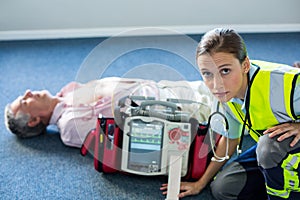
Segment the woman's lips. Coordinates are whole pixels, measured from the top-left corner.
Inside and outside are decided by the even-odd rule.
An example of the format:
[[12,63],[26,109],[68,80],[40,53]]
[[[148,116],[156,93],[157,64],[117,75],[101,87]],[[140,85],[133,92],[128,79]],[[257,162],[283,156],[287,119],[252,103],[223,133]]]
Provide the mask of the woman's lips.
[[228,92],[216,92],[212,93],[215,94],[213,95],[219,98],[223,98],[227,96],[228,94]]

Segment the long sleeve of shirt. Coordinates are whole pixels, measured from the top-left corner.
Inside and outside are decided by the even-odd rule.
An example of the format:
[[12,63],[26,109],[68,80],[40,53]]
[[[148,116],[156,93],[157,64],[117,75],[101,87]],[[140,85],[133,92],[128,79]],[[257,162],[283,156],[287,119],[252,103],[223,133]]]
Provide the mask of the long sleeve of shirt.
[[108,78],[88,83],[82,87],[77,89],[65,96],[64,101],[58,104],[55,108],[49,123],[54,124],[58,127],[62,141],[66,146],[80,147],[89,131],[96,127],[96,120],[100,113],[106,117],[113,117],[113,111],[114,107],[120,98],[129,95],[140,95],[157,96],[158,92],[155,82],[133,79],[135,80],[114,78]]
[[199,109],[195,110],[193,106],[191,107],[185,108],[186,104],[181,107],[186,111],[200,113],[200,120],[206,120],[210,112],[210,107],[209,105],[211,97],[208,90],[205,86],[203,82],[176,82],[162,81],[158,83],[149,80],[111,78],[107,78],[88,83],[88,84],[74,92],[66,95],[66,99],[55,107],[50,123],[51,124],[57,125],[63,142],[66,146],[80,147],[89,131],[96,127],[96,122],[97,118],[100,113],[106,117],[113,117],[114,115],[113,111],[120,98],[130,95],[154,97],[157,99],[176,98],[185,99],[193,97],[193,100],[204,102],[206,103]]

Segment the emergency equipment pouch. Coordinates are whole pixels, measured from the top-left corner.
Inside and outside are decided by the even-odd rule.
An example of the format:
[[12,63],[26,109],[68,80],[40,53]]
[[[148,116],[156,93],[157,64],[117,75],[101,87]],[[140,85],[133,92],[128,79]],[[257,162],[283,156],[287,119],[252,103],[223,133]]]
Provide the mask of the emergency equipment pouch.
[[[168,167],[169,152],[180,152],[183,158],[183,166],[181,175],[184,180],[199,179],[203,174],[210,161],[211,157],[209,141],[207,138],[207,124],[200,124],[195,118],[190,118],[173,104],[169,102],[155,101],[157,100],[144,100],[140,105],[131,102],[132,107],[129,110],[130,112],[126,114],[122,113],[122,119],[126,122],[119,123],[113,118],[106,118],[100,115],[97,120],[96,128],[90,131],[83,144],[81,150],[82,155],[92,154],[94,161],[94,166],[97,171],[105,173],[113,173],[120,172],[130,174],[145,175],[149,176],[160,175],[167,175]],[[157,105],[166,108],[162,110],[149,108]],[[141,133],[148,137],[140,136]]]
[[89,153],[93,155],[94,161],[94,167],[97,171],[107,173],[114,173],[120,170],[120,166],[122,146],[122,136],[123,132],[115,123],[113,118],[106,118],[98,117],[96,124],[96,128],[90,131],[87,136],[81,148],[81,154],[85,156]]

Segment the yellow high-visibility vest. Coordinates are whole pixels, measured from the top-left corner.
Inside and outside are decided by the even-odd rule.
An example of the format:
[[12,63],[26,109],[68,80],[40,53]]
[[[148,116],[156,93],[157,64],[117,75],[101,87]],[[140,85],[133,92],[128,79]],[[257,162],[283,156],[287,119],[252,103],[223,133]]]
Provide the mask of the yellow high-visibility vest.
[[[258,66],[258,70],[254,74],[250,81],[248,90],[249,110],[249,116],[245,123],[246,123],[249,133],[256,142],[261,135],[263,131],[275,125],[294,120],[300,117],[295,115],[293,105],[293,95],[296,84],[300,84],[300,78],[298,78],[300,71],[298,68],[294,68],[286,65],[254,60],[256,61],[251,61],[252,64]],[[241,110],[240,104],[229,102],[227,104],[240,123],[243,124],[245,120],[245,115]]]

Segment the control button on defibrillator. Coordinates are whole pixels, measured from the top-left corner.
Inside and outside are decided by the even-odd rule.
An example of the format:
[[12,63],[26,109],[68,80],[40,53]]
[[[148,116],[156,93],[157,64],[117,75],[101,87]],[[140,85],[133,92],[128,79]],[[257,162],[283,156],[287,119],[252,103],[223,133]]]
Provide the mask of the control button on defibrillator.
[[169,135],[169,138],[172,142],[180,140],[182,134],[182,130],[179,128],[175,128],[171,129],[168,133]]
[[157,164],[150,164],[148,169],[148,173],[158,172],[159,170],[159,168]]

